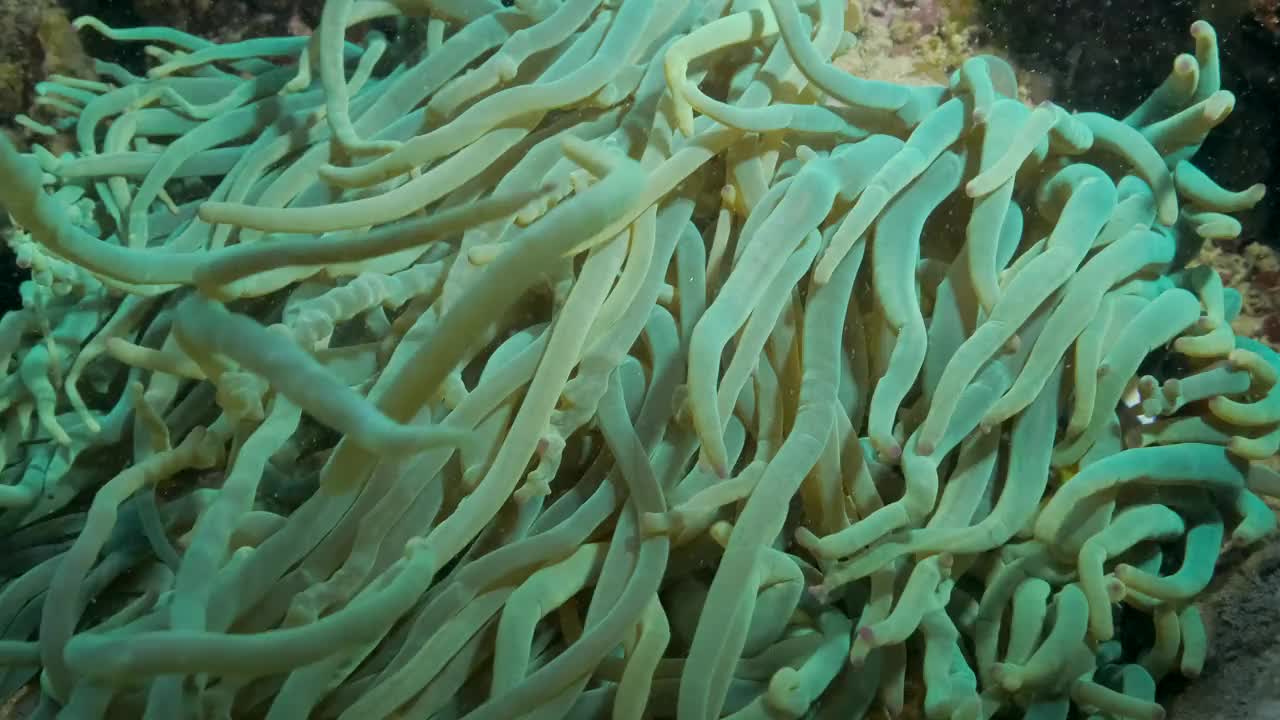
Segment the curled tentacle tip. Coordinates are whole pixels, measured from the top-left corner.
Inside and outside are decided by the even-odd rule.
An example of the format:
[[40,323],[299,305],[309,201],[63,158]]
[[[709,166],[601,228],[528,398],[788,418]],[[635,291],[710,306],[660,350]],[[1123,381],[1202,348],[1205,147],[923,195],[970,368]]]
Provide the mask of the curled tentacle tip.
[[797,527],[794,533],[795,541],[805,548],[810,548],[818,543],[818,539],[815,533],[804,527]]
[[864,667],[866,660],[866,654],[855,649],[850,652],[848,659],[849,666],[855,670],[860,670]]
[[1021,690],[1023,684],[1020,672],[1017,667],[1006,664],[997,664],[993,669],[993,677],[998,684],[1008,692],[1015,693]]
[[426,537],[422,536],[415,536],[406,541],[404,548],[406,556],[428,551],[429,547]]
[[734,527],[731,523],[722,520],[713,523],[707,532],[717,544],[723,548],[727,547],[732,537]]
[[531,473],[526,479],[525,484],[513,493],[512,498],[517,505],[523,505],[533,500],[550,494],[550,487],[542,476]]
[[495,59],[495,64],[496,72],[502,82],[509,82],[515,79],[518,72],[518,66],[514,59],[508,56],[501,55]]
[[462,473],[462,479],[464,486],[474,488],[479,482],[487,471],[486,467],[480,464],[473,464],[465,467]]
[[1110,602],[1114,604],[1122,601],[1128,595],[1128,589],[1124,582],[1117,577],[1113,577],[1109,578],[1105,586],[1105,591]]
[[1214,124],[1221,123],[1234,109],[1234,98],[1212,101],[1205,107],[1202,113],[1202,118],[1207,122]]
[[811,585],[805,588],[809,595],[817,603],[824,606],[830,604],[831,600],[831,595],[832,589],[823,583]]

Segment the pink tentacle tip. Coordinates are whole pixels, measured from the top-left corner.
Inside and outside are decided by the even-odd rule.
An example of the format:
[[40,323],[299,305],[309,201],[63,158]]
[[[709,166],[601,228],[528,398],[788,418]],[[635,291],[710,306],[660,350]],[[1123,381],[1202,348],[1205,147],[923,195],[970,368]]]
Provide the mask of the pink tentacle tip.
[[860,639],[871,647],[878,647],[875,634],[871,626],[863,626],[857,630],[859,639]]

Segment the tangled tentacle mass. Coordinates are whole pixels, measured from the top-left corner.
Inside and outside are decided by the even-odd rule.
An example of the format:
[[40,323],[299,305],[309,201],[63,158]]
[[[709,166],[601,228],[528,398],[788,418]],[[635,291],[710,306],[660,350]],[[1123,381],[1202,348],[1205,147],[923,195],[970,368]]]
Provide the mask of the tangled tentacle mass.
[[844,0],[327,0],[316,36],[215,44],[166,28],[116,29],[83,17],[78,28],[144,47],[154,61],[146,75],[100,60],[97,81],[55,78],[39,88],[52,117],[23,123],[50,141],[23,154],[0,138],[0,200],[17,224],[9,243],[30,272],[21,309],[0,320],[0,696],[28,687],[40,717],[221,718],[858,718],[915,708],[929,719],[1163,718],[1154,692],[1164,676],[1199,674],[1207,646],[1197,601],[1224,543],[1253,542],[1273,530],[1280,477],[1266,466],[1280,445],[1280,355],[1230,330],[1242,299],[1194,259],[1204,239],[1234,236],[1262,189],[1225,190],[1192,163],[1199,145],[1235,103],[1220,83],[1217,36],[1203,21],[1152,97],[1123,119],[1021,102],[1013,70],[998,57],[972,57],[942,86],[909,86],[856,77],[831,64],[850,45]]

